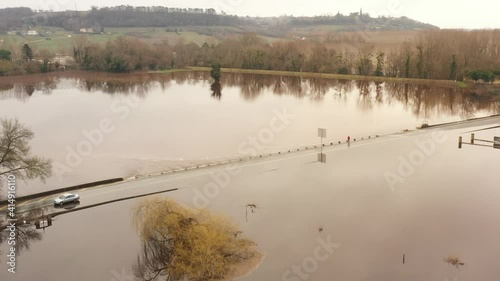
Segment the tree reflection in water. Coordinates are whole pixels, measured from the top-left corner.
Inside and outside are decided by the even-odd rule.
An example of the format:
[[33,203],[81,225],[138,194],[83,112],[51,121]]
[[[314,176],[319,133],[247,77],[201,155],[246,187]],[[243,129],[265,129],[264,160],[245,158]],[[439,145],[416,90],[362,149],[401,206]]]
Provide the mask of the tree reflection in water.
[[[286,95],[293,96],[299,99],[308,98],[313,101],[321,102],[327,94],[332,94],[337,100],[340,96],[345,102],[348,98],[357,98],[359,108],[364,111],[372,110],[374,104],[387,104],[400,103],[406,109],[418,117],[431,118],[445,114],[459,116],[463,119],[473,118],[477,111],[484,111],[489,114],[500,114],[500,102],[492,97],[466,93],[465,89],[416,84],[385,82],[372,82],[365,80],[354,81],[323,78],[307,78],[295,76],[284,76],[226,73],[221,84],[211,84],[212,97],[216,99],[222,99],[222,87],[237,87],[245,100],[252,101],[266,91],[279,95]],[[49,95],[54,89],[69,88],[76,88],[86,92],[92,92],[99,91],[110,94],[123,95],[137,95],[143,97],[156,88],[167,89],[172,83],[192,85],[199,83],[208,83],[210,77],[208,72],[186,72],[166,74],[115,74],[84,72],[43,74],[18,77],[8,77],[0,80],[0,100],[14,98],[25,100],[38,91]]]
[[212,95],[211,96],[216,99],[219,100],[221,99],[222,93],[222,87],[219,81],[215,81],[211,86]]
[[[28,211],[17,215],[17,221],[15,230],[16,236],[16,255],[20,256],[23,252],[30,251],[31,245],[42,240],[43,236],[42,230],[36,229],[34,221],[35,220],[44,216],[45,213],[48,213],[49,209],[48,207],[44,207]],[[6,244],[10,235],[10,231],[6,228],[8,224],[6,219],[3,216],[0,220],[0,245]],[[24,223],[25,220],[28,223]]]

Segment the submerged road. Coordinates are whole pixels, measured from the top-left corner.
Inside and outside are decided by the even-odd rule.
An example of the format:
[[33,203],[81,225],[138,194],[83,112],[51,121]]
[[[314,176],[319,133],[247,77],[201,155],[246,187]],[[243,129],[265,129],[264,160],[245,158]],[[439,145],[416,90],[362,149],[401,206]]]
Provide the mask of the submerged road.
[[[308,275],[308,281],[341,280],[436,281],[463,279],[468,280],[497,281],[500,274],[498,263],[500,222],[498,162],[500,151],[492,148],[466,146],[458,150],[458,137],[462,136],[466,142],[473,131],[478,139],[492,140],[499,132],[500,116],[390,135],[323,148],[327,159],[325,164],[317,162],[317,149],[238,163],[236,167],[228,165],[136,179],[77,191],[81,196],[81,204],[68,211],[52,208],[52,199],[58,195],[19,203],[19,212],[39,214],[58,214],[52,225],[31,240],[19,260],[19,269],[15,276],[0,268],[0,279],[16,280],[62,280],[70,274],[73,281],[100,280],[134,280],[120,274],[135,264],[142,248],[140,238],[130,221],[137,203],[132,200],[97,206],[102,203],[159,192],[172,191],[154,196],[167,196],[182,204],[211,210],[229,217],[268,256],[255,271],[240,281],[271,280],[303,280],[294,269],[308,265],[318,246],[327,241],[339,245],[317,263],[316,270]],[[467,265],[459,269],[442,262],[449,254],[457,254]],[[255,212],[246,212],[248,204],[256,204]],[[0,247],[3,252],[8,245],[4,242]],[[93,270],[82,270],[82,264]],[[2,263],[6,260],[0,255]]]
[[[317,148],[286,154],[276,155],[260,159],[256,157],[252,160],[192,170],[183,171],[176,173],[131,179],[113,184],[82,189],[73,191],[81,196],[80,204],[74,209],[84,209],[85,207],[136,196],[165,191],[189,189],[194,187],[192,182],[208,176],[214,178],[221,173],[228,174],[235,168],[244,169],[256,174],[269,173],[279,170],[279,166],[285,163],[301,162],[305,164],[318,164],[317,155],[322,149]],[[324,147],[322,152],[328,155],[332,153],[349,149],[353,150],[363,147],[367,147],[378,150],[383,143],[392,143],[396,146],[419,139],[428,137],[432,139],[433,132],[481,127],[477,131],[487,130],[491,128],[497,128],[500,123],[500,116],[491,117],[452,123],[436,126],[428,129],[412,131],[383,136],[376,138],[353,141],[349,143],[336,144]],[[58,195],[47,196],[16,202],[16,211],[20,214],[38,209],[45,209],[44,215],[59,212],[65,209],[54,208],[53,201]],[[8,206],[4,205],[0,207],[0,214],[5,214]],[[278,167],[266,171],[263,167],[270,167]],[[332,157],[328,157],[328,162],[337,160]],[[469,135],[464,135],[464,141],[468,141]],[[472,132],[469,130],[464,130],[463,134]]]

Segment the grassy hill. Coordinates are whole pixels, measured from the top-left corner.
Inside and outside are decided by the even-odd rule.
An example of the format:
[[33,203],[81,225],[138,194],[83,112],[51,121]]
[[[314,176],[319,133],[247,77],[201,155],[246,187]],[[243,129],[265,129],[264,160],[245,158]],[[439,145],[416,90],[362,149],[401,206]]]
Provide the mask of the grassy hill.
[[[178,43],[194,43],[200,46],[206,43],[210,45],[218,43],[222,40],[247,33],[254,33],[270,43],[281,40],[303,40],[334,44],[344,48],[372,43],[388,49],[394,44],[413,39],[417,30],[438,28],[431,25],[415,21],[405,17],[397,18],[372,18],[366,14],[353,13],[348,15],[305,17],[239,17],[216,13],[214,9],[184,9],[161,7],[144,7],[118,6],[87,11],[45,12],[35,12],[26,8],[0,9],[0,15],[12,14],[16,15],[15,19],[4,17],[0,22],[0,48],[12,50],[18,49],[21,44],[29,43],[34,49],[48,49],[58,54],[67,54],[71,52],[75,37],[81,36],[80,28],[93,28],[93,34],[85,34],[92,43],[105,43],[121,36],[137,38],[151,44],[166,42],[172,45]],[[37,36],[23,35],[23,31],[35,30],[41,33],[51,35]],[[16,34],[6,34],[15,30]]]

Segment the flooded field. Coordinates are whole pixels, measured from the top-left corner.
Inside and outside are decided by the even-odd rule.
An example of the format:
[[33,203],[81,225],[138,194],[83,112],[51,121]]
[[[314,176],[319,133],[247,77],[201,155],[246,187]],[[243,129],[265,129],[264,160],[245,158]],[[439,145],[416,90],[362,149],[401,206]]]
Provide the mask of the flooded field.
[[[305,152],[261,161],[241,163],[241,171],[231,176],[224,176],[227,171],[225,167],[218,167],[171,176],[155,177],[122,183],[114,187],[81,192],[81,205],[75,208],[75,212],[63,214],[54,218],[50,227],[39,231],[32,225],[21,228],[17,275],[7,275],[5,260],[7,241],[0,242],[2,267],[0,277],[9,280],[66,280],[64,276],[77,272],[70,280],[135,280],[132,272],[142,248],[132,223],[132,215],[138,199],[81,210],[77,209],[98,202],[142,193],[179,188],[179,190],[162,195],[189,206],[200,206],[227,216],[240,227],[244,235],[257,243],[259,250],[267,255],[256,271],[240,280],[249,281],[272,280],[291,281],[302,280],[321,281],[333,278],[337,280],[385,280],[436,281],[477,278],[488,281],[494,281],[500,272],[496,261],[500,251],[497,241],[500,230],[494,222],[500,220],[498,207],[500,179],[494,164],[498,156],[489,149],[468,147],[458,151],[456,144],[457,136],[466,131],[485,128],[483,127],[444,130],[432,153],[423,160],[425,165],[413,166],[414,172],[403,175],[402,182],[393,187],[386,179],[387,172],[397,173],[401,157],[407,158],[420,148],[415,144],[428,142],[433,134],[399,135],[325,149],[328,160],[326,164],[314,163],[317,151]],[[466,265],[457,267],[445,263],[444,258],[457,255]],[[224,182],[214,191],[207,188],[209,184]],[[483,131],[482,136],[488,139],[495,133]],[[37,212],[51,213],[50,207]]]
[[[432,130],[411,131],[423,123],[435,124],[500,113],[498,104],[453,89],[413,85],[231,74],[224,75],[220,87],[213,87],[205,73],[179,73],[166,75],[141,75],[121,76],[69,74],[0,80],[0,111],[3,117],[15,116],[34,130],[33,153],[54,159],[56,174],[46,183],[19,183],[18,191],[20,195],[111,177],[124,177],[240,156],[292,150],[298,147],[319,143],[317,127],[327,128],[326,143],[364,137],[364,141],[325,147],[327,164],[318,163],[315,150],[240,163],[238,173],[222,166],[124,182],[106,188],[81,190],[81,203],[70,212],[58,215],[46,229],[36,229],[35,225],[20,226],[16,276],[6,272],[7,239],[0,235],[0,279],[12,280],[76,280],[133,281],[133,269],[142,250],[140,240],[131,221],[136,199],[83,209],[106,201],[175,189],[163,196],[192,207],[205,208],[228,217],[240,227],[246,237],[256,242],[265,257],[260,265],[241,281],[401,280],[418,281],[469,280],[476,279],[494,281],[500,273],[496,262],[500,252],[497,241],[500,230],[494,222],[499,220],[497,156],[492,150],[473,147],[457,150],[457,138],[477,129],[479,138],[490,139],[499,134],[484,128],[498,128],[498,119],[442,129],[438,139]],[[56,212],[49,197],[30,203],[35,216]],[[444,259],[456,255],[465,266],[457,267],[444,263]]]
[[223,74],[220,90],[213,90],[208,73],[191,72],[170,74],[110,75],[95,73],[73,73],[7,78],[0,79],[0,117],[16,117],[34,131],[33,153],[53,159],[55,167],[55,175],[44,184],[32,182],[19,190],[20,195],[114,177],[125,177],[211,162],[244,155],[285,151],[306,145],[319,144],[317,128],[327,128],[326,142],[336,142],[350,138],[359,138],[414,129],[424,123],[434,124],[500,113],[500,106],[454,89],[417,85],[334,80],[328,79],[235,74]]

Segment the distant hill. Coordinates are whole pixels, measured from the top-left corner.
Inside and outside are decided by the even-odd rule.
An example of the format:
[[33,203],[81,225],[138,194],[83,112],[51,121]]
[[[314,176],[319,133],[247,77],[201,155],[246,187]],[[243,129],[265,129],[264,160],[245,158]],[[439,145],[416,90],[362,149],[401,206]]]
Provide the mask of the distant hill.
[[406,17],[395,18],[391,17],[383,17],[373,18],[366,14],[353,13],[347,16],[340,14],[333,16],[299,17],[289,17],[290,23],[294,26],[321,25],[333,25],[340,26],[349,31],[354,27],[364,26],[366,29],[387,30],[409,30],[432,29],[438,29],[438,27],[433,25],[419,22]]
[[27,18],[32,17],[35,13],[31,9],[27,8],[8,8],[4,9],[0,9],[0,31],[7,31],[22,26]]
[[70,31],[78,32],[83,28],[91,28],[99,33],[108,27],[152,27],[165,28],[169,27],[212,26],[222,26],[235,27],[242,32],[253,32],[274,37],[281,37],[297,29],[310,26],[330,26],[337,31],[374,30],[411,30],[434,29],[438,27],[428,24],[419,22],[406,17],[394,18],[381,17],[373,18],[366,14],[353,13],[349,15],[338,14],[334,16],[297,17],[270,17],[266,18],[242,17],[217,13],[214,9],[154,7],[115,6],[117,7],[93,8],[89,11],[68,11],[62,12],[40,11],[35,12],[27,8],[4,9],[0,10],[0,31],[5,32],[16,28],[39,27],[60,27]]

